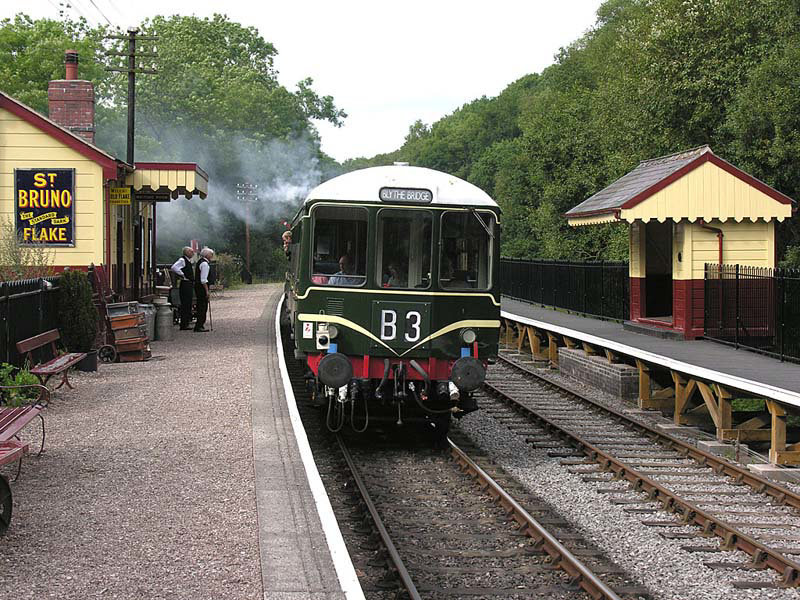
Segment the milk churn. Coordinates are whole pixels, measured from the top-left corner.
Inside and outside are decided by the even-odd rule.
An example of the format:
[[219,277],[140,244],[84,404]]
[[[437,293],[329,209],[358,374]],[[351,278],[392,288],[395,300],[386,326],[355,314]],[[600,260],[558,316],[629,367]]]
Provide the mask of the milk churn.
[[163,341],[171,341],[174,339],[173,318],[172,310],[165,298],[157,298],[153,301],[156,307],[156,315],[155,330],[156,340]]

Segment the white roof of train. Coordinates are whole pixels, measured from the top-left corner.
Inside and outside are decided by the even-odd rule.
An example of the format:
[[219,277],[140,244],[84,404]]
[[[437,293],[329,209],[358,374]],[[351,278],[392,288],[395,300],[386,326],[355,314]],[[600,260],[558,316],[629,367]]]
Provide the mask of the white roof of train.
[[[401,165],[394,165],[361,169],[335,177],[312,189],[306,198],[305,203],[316,200],[330,200],[360,202],[381,203],[380,190],[384,188],[427,190],[432,191],[432,205],[499,207],[497,203],[487,194],[476,186],[452,175],[426,168]],[[387,200],[386,204],[396,204]]]

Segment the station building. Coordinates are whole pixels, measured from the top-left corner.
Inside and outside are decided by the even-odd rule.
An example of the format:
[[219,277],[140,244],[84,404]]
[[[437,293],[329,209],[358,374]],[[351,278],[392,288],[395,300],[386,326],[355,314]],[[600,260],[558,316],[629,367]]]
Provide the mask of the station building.
[[95,146],[95,101],[93,83],[77,79],[77,52],[66,51],[66,78],[48,83],[49,119],[0,90],[0,223],[3,236],[17,234],[23,244],[41,244],[49,254],[52,265],[57,272],[67,267],[85,269],[91,265],[102,266],[109,288],[123,298],[138,298],[153,291],[155,282],[156,214],[159,203],[196,196],[206,198],[209,176],[195,163],[138,163],[131,165]]
[[690,150],[641,162],[636,168],[566,213],[570,226],[581,226],[618,222],[629,223],[630,320],[635,323],[675,332],[689,340],[702,336],[704,328],[704,280],[706,263],[775,268],[777,259],[776,224],[793,215],[793,200],[715,155],[707,145]]

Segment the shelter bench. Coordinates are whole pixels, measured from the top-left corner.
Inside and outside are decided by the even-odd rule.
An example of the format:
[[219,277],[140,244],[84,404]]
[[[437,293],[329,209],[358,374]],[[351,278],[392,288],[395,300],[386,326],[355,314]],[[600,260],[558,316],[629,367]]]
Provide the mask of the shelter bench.
[[[55,389],[59,388],[66,384],[68,388],[73,389],[68,379],[68,369],[78,363],[85,357],[87,353],[70,353],[59,355],[55,342],[61,338],[59,330],[54,329],[18,342],[16,346],[19,353],[25,355],[27,363],[34,366],[29,371],[38,377],[42,385],[46,385],[49,379],[55,375],[62,374],[62,380]],[[53,358],[43,363],[35,363],[32,352],[47,346],[49,343]]]

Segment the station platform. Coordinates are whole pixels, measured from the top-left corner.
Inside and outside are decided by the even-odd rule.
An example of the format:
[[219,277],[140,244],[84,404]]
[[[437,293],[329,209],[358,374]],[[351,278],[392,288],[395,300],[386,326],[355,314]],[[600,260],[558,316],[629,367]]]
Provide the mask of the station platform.
[[[150,361],[99,365],[98,372],[70,374],[74,389],[59,388],[44,413],[48,433],[44,454],[25,457],[20,478],[11,484],[14,496],[13,519],[1,542],[0,598],[83,600],[87,598],[198,600],[359,600],[364,597],[310,453],[290,388],[284,386],[286,371],[276,338],[281,285],[252,285],[211,299],[213,332],[176,331],[174,341],[153,341]],[[41,434],[37,426],[24,429],[24,439],[37,448]],[[13,479],[17,466],[5,465],[2,472]]]
[[705,340],[683,341],[659,338],[626,330],[620,323],[580,316],[503,297],[501,304],[502,316],[564,334],[578,340],[597,345],[655,364],[701,378],[716,381],[732,388],[800,407],[800,365],[784,362],[752,352]]
[[282,285],[272,292],[260,320],[259,329],[263,333],[264,351],[252,354],[252,406],[253,450],[264,600],[362,600],[364,596],[312,455],[296,405],[279,341]]
[[[557,365],[562,354],[565,360],[565,370],[592,385],[628,391],[633,387],[640,409],[672,413],[674,428],[689,425],[714,428],[719,443],[753,443],[769,445],[769,462],[776,468],[762,472],[776,478],[783,476],[777,466],[788,465],[800,466],[800,438],[790,426],[789,415],[800,416],[800,365],[784,362],[756,353],[705,340],[688,341],[662,338],[627,330],[620,323],[585,317],[504,297],[501,301],[501,316],[506,326],[507,342],[515,339],[518,350],[529,346],[531,354]],[[737,399],[762,399],[763,407],[743,410]]]

